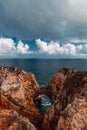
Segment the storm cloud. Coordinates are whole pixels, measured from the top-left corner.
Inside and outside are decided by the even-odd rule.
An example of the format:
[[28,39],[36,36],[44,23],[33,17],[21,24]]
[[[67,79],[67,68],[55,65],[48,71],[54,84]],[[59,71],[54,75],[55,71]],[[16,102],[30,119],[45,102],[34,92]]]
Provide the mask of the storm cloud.
[[65,40],[69,40],[73,38],[86,39],[87,39],[87,0],[36,0],[38,1],[32,0],[0,0],[0,35],[16,36],[21,39],[30,39],[34,38],[35,39],[42,38],[52,40],[61,40],[61,39]]

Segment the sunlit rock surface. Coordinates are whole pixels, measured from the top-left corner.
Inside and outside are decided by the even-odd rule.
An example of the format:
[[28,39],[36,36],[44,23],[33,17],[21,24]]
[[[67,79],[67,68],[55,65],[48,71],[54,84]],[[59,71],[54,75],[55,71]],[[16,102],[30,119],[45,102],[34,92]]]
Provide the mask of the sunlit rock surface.
[[[36,106],[34,102],[34,94],[36,90],[37,90],[39,86],[35,78],[34,74],[30,73],[30,72],[28,73],[20,69],[18,69],[15,67],[1,67],[0,70],[0,83],[1,87],[0,85],[1,91],[1,104],[2,108],[8,109],[12,109],[17,111],[20,114],[24,116],[29,118],[30,122],[32,122],[35,126],[40,128],[42,123],[42,116],[39,110]],[[37,123],[39,122],[40,124]]]
[[[62,87],[60,87],[57,93],[57,96],[52,106],[45,114],[43,122],[43,129],[46,130],[86,130],[87,128],[87,72],[85,72],[73,71],[72,73],[71,69],[65,69],[66,73],[66,74],[64,74],[65,78],[64,83],[63,81]],[[57,73],[62,73],[63,75],[64,71],[64,69],[60,71]],[[67,75],[67,71],[69,72],[70,71],[69,75],[68,73]],[[54,76],[53,79],[55,76],[54,74]],[[51,87],[53,87],[52,85]]]
[[[1,67],[0,70],[0,87],[1,91],[0,98],[0,105],[1,111],[16,111],[17,114],[18,112],[19,119],[21,115],[23,119],[25,116],[28,121],[30,124],[30,122],[35,126],[37,130],[87,130],[87,71],[84,72],[78,71],[74,69],[64,68],[58,71],[52,78],[49,82],[47,86],[43,87],[39,87],[39,86],[35,78],[34,74],[30,73],[31,72],[28,73],[20,69],[18,69],[14,67]],[[37,101],[37,102],[41,100],[41,94],[45,94],[49,97],[52,104],[52,106],[44,113],[40,112],[40,111],[37,107],[35,102]],[[13,128],[11,124],[8,128]],[[5,118],[6,122],[7,118]],[[24,130],[28,130],[26,129],[24,128]],[[4,124],[3,121],[2,124]],[[0,129],[0,130],[4,130],[2,129]],[[16,129],[11,129],[14,130]]]
[[31,124],[27,118],[20,116],[19,116],[17,112],[13,110],[8,110],[2,109],[4,110],[0,110],[0,130],[38,130],[33,126],[35,125]]

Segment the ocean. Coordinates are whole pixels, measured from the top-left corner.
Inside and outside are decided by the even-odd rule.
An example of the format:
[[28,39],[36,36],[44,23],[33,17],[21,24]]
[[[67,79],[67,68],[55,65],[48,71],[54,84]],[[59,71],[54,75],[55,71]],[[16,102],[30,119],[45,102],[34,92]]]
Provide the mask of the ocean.
[[[47,84],[52,77],[57,71],[58,73],[58,70],[64,67],[73,68],[74,68],[81,71],[87,71],[87,60],[85,59],[0,59],[0,66],[15,66],[24,70],[28,72],[33,72],[35,75],[36,79],[40,86],[41,85],[47,85]],[[44,95],[42,95],[42,100],[40,105],[39,103],[39,108],[41,111],[45,111],[47,109],[51,106],[51,103],[49,99]]]

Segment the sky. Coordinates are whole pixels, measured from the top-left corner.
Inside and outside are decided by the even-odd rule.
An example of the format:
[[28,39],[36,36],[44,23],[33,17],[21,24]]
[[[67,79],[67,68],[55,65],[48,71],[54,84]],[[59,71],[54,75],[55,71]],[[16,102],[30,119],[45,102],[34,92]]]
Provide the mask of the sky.
[[36,0],[38,1],[32,0],[0,0],[0,58],[87,58],[87,0]]

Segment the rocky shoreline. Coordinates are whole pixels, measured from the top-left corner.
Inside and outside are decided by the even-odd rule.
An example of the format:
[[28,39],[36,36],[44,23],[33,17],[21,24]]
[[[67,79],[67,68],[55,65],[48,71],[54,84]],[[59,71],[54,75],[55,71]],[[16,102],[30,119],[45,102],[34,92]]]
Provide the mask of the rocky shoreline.
[[[19,69],[15,67],[0,67],[0,130],[87,130],[87,71],[78,71],[74,69],[64,68],[58,71],[52,78],[49,82],[47,86],[41,87],[40,87],[35,78],[34,74],[29,72],[25,72],[24,70]],[[44,94],[48,96],[52,103],[52,106],[44,113],[41,112],[38,108],[36,104],[36,102],[40,101],[41,99],[41,94]]]

